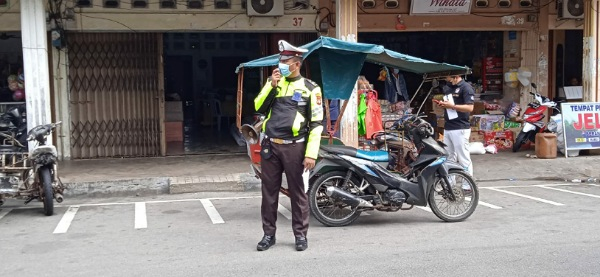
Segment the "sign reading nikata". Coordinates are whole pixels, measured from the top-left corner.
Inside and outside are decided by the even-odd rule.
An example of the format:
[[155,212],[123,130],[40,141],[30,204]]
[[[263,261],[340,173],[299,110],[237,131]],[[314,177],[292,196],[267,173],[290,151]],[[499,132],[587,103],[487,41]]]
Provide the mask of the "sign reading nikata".
[[452,15],[459,14],[469,14],[471,7],[471,0],[411,0],[411,15],[426,14]]

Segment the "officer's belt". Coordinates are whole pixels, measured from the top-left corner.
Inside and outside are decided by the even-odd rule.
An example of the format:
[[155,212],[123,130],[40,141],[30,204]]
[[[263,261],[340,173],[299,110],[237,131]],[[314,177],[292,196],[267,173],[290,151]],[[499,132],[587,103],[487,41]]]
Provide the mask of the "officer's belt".
[[273,138],[269,138],[270,141],[276,144],[291,144],[295,143],[304,142],[305,140],[305,138],[301,138],[296,140],[288,140]]

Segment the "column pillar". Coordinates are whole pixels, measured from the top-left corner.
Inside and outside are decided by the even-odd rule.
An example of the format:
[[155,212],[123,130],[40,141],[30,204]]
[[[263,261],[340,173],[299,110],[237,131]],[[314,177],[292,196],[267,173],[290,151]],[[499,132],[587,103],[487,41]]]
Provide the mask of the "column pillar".
[[583,45],[583,64],[582,77],[583,93],[582,97],[584,102],[598,102],[598,85],[599,81],[598,76],[598,27],[600,23],[598,15],[598,9],[599,7],[598,0],[588,0],[584,2],[584,14]]
[[[48,63],[48,49],[45,10],[45,1],[35,0],[20,0],[21,30],[26,97],[27,119],[28,130],[38,125],[51,123],[50,79]],[[52,137],[48,136],[48,144],[52,143]],[[30,152],[33,147],[33,142],[30,142]]]
[[[357,41],[357,4],[355,0],[338,0],[335,2],[336,8],[336,37],[343,40],[355,42]],[[356,85],[349,100],[345,100],[349,102],[348,103],[340,123],[341,130],[340,131],[341,138],[345,145],[349,146],[358,147],[358,132],[357,109],[357,92]]]

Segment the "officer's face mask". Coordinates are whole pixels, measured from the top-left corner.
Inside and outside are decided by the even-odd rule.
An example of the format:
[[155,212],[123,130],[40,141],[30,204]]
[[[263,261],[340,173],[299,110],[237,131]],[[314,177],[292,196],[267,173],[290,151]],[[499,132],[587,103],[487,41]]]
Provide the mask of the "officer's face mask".
[[291,75],[292,73],[292,71],[290,69],[290,65],[283,63],[280,62],[278,66],[280,73],[282,76],[287,77]]

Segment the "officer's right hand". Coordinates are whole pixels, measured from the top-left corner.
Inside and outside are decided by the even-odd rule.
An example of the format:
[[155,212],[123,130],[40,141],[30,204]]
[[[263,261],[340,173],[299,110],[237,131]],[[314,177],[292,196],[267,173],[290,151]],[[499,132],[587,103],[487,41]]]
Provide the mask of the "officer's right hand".
[[271,84],[273,88],[277,87],[278,82],[281,78],[281,76],[280,72],[278,68],[277,68],[273,70],[271,77]]

